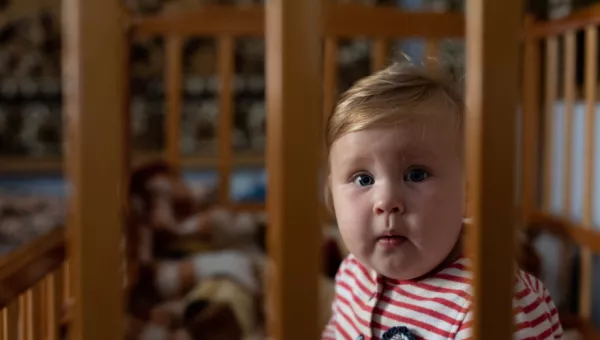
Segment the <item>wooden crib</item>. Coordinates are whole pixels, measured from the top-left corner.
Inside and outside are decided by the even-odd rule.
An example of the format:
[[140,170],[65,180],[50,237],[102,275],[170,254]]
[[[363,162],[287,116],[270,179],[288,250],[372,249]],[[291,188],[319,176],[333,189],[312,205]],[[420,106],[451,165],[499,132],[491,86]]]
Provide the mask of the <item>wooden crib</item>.
[[[561,316],[567,328],[576,328],[584,334],[584,338],[599,338],[600,334],[591,326],[593,277],[592,254],[600,254],[600,233],[593,227],[598,223],[596,215],[598,210],[595,184],[598,180],[596,163],[598,146],[596,137],[597,133],[598,45],[598,25],[600,21],[600,6],[596,4],[574,11],[566,17],[550,21],[536,21],[532,18],[527,18],[524,31],[525,41],[523,67],[524,75],[522,131],[521,184],[521,201],[523,221],[528,227],[545,230],[557,235],[561,239],[559,267],[567,275],[560,275],[559,279],[561,287],[578,291],[578,315],[567,313]],[[581,249],[580,255],[579,287],[571,287],[567,277],[572,271],[573,254],[569,254],[569,244]],[[584,39],[577,40],[578,32]]]
[[[468,146],[469,198],[469,215],[473,217],[468,243],[475,254],[477,319],[476,338],[501,339],[510,338],[512,285],[508,278],[512,269],[514,229],[510,226],[533,225],[559,231],[595,253],[599,236],[591,230],[591,192],[586,192],[585,228],[578,228],[537,207],[537,178],[542,169],[539,154],[542,116],[541,91],[545,83],[549,89],[545,95],[547,103],[555,102],[556,73],[544,72],[549,76],[541,82],[542,69],[533,65],[542,59],[539,43],[542,38],[597,24],[600,14],[596,7],[554,22],[538,22],[528,18],[523,31],[519,1],[468,1],[466,27],[463,14],[403,12],[393,8],[369,8],[352,5],[323,5],[322,0],[272,1],[264,8],[209,7],[188,12],[138,18],[120,7],[117,1],[97,1],[63,0],[64,41],[65,117],[67,122],[65,170],[70,182],[70,215],[67,229],[60,229],[0,261],[0,339],[56,339],[61,323],[68,323],[70,336],[75,339],[123,339],[123,311],[127,284],[136,278],[126,268],[128,236],[124,227],[129,207],[125,193],[132,157],[128,143],[128,48],[132,38],[151,35],[166,37],[167,141],[164,157],[173,165],[180,166],[182,39],[188,36],[213,36],[217,38],[220,82],[219,93],[219,141],[220,203],[242,210],[268,210],[271,263],[270,334],[277,339],[318,339],[317,310],[319,255],[305,250],[318,248],[321,234],[318,226],[326,216],[319,199],[320,189],[303,182],[317,182],[322,154],[320,141],[323,122],[336,101],[338,39],[365,36],[372,39],[372,70],[382,68],[387,62],[390,39],[420,36],[428,41],[430,56],[436,54],[436,43],[443,38],[467,36]],[[235,160],[230,144],[233,102],[233,48],[236,37],[265,35],[267,46],[268,147],[266,153],[269,182],[268,205],[237,205],[229,201],[229,179]],[[514,216],[514,203],[513,170],[516,165],[516,116],[505,113],[517,111],[519,63],[523,72],[520,159],[520,208]],[[75,303],[66,315],[59,312],[66,297],[74,298]],[[584,260],[588,269],[582,298],[589,297],[589,251]],[[588,81],[589,102],[594,102],[595,81]],[[575,89],[569,84],[566,99],[573,103]],[[581,320],[589,319],[589,305],[581,309]],[[586,167],[586,179],[593,180],[591,161]],[[548,52],[548,60],[557,63],[556,52]],[[520,33],[524,39],[523,52],[516,38]],[[595,30],[589,29],[590,40],[595,40]],[[5,294],[5,285],[10,285],[12,294]]]

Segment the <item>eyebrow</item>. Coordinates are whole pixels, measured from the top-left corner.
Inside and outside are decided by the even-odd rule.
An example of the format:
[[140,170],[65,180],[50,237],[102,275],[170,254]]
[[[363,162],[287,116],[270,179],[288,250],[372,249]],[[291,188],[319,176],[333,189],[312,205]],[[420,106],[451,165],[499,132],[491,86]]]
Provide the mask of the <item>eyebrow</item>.
[[347,154],[340,157],[340,164],[344,166],[351,164],[363,162],[369,162],[374,161],[372,157],[365,156],[349,155]]
[[[395,158],[400,156],[402,161],[420,161],[429,158],[433,157],[437,157],[437,155],[429,149],[420,147],[419,149],[413,148],[400,148],[391,151],[390,156]],[[366,155],[351,155],[347,154],[343,155],[339,158],[339,163],[342,167],[346,167],[353,166],[357,164],[374,162],[374,158],[370,156]]]

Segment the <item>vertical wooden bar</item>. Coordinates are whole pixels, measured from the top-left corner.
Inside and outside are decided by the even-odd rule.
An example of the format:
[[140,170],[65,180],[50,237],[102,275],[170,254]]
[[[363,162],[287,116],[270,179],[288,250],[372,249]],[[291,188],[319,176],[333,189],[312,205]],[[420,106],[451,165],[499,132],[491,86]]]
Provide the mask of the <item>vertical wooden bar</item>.
[[7,315],[7,309],[0,309],[0,340],[7,340],[6,330],[7,326],[7,319],[6,321]]
[[38,327],[40,331],[40,338],[47,340],[49,338],[48,327],[47,329],[48,319],[48,284],[49,280],[53,273],[48,273],[44,278],[39,284],[39,297],[38,308],[40,316]]
[[375,72],[385,68],[388,58],[389,47],[387,42],[384,38],[379,38],[372,41],[371,52],[371,72]]
[[[564,99],[565,108],[564,113],[563,129],[564,141],[562,166],[564,167],[562,179],[562,213],[564,218],[571,218],[573,201],[572,198],[572,168],[573,120],[573,116],[575,96],[575,62],[576,44],[574,31],[570,31],[565,34],[564,53],[565,59],[563,79]],[[572,265],[570,247],[570,241],[564,237],[560,242],[559,253],[560,262],[559,279],[560,285],[565,292],[570,291],[571,287],[571,282]]]
[[266,61],[268,118],[267,135],[268,140],[267,153],[268,188],[267,207],[269,218],[268,247],[273,266],[270,270],[271,281],[268,290],[272,309],[268,321],[269,337],[277,340],[298,339],[319,339],[321,331],[318,326],[318,277],[321,266],[320,244],[321,238],[318,179],[319,162],[321,158],[322,96],[322,64],[321,43],[323,35],[323,0],[288,1],[284,0],[273,0],[266,3],[266,34],[267,50]]
[[5,340],[18,340],[19,330],[19,324],[18,326],[19,318],[19,303],[17,298],[6,308],[5,317]]
[[472,255],[474,272],[473,323],[473,338],[490,340],[499,339],[512,339],[514,330],[512,301],[514,290],[515,266],[515,194],[516,119],[519,85],[518,69],[520,54],[518,35],[521,31],[522,4],[519,0],[495,1],[468,0],[466,8],[467,69],[466,88],[467,99],[466,128],[466,171],[469,182],[467,214],[473,220],[467,231],[469,249]]
[[123,78],[126,68],[125,61],[125,25],[118,0],[87,1],[79,0],[64,0],[62,4],[63,44],[64,117],[66,130],[66,168],[70,186],[70,212],[68,236],[72,289],[75,302],[69,332],[72,339],[124,339],[124,311],[121,240],[124,225],[123,202],[128,197],[124,182],[123,164],[126,141],[122,132],[125,117],[124,106],[127,94]]
[[41,339],[42,335],[42,328],[43,324],[41,318],[41,313],[42,311],[40,302],[41,300],[41,289],[39,283],[30,289],[26,294],[27,313],[26,318],[27,338],[29,340],[34,340]]
[[[520,194],[522,207],[522,221],[526,223],[530,216],[536,208],[536,190],[538,186],[538,178],[540,169],[539,164],[539,151],[540,103],[540,65],[541,61],[540,56],[540,46],[538,40],[527,36],[525,42],[523,64],[523,93],[522,97],[523,103],[523,108],[521,116],[522,127],[521,138],[521,190]],[[533,21],[533,17],[526,17],[526,29],[532,25]]]
[[18,316],[19,336],[18,335],[19,340],[29,340],[29,334],[30,330],[27,322],[29,311],[27,300],[27,295],[29,291],[27,291],[19,296],[18,300],[19,312]]
[[165,90],[167,105],[165,130],[166,138],[166,158],[170,165],[179,170],[181,166],[181,125],[182,103],[182,62],[182,37],[173,35],[166,38],[166,56],[165,79]]
[[545,85],[545,107],[544,122],[545,130],[544,153],[544,184],[543,207],[546,212],[550,212],[551,206],[551,196],[552,188],[554,184],[552,180],[552,155],[553,137],[554,113],[557,95],[558,73],[558,38],[554,36],[546,39],[546,68],[545,72],[546,76]]
[[[598,69],[598,37],[597,26],[591,25],[586,28],[585,37],[586,41],[585,46],[585,98],[586,102],[584,158],[583,208],[583,228],[589,229],[592,228],[593,218],[593,203],[594,173],[595,136],[594,136],[597,85],[596,77]],[[581,250],[580,290],[579,299],[580,306],[579,314],[583,318],[589,320],[592,308],[591,304],[592,294],[592,257],[590,249],[583,247]]]
[[564,118],[563,131],[565,142],[563,157],[563,163],[565,167],[563,172],[562,183],[563,188],[562,203],[563,213],[565,218],[569,218],[572,211],[572,166],[572,139],[573,115],[575,95],[575,56],[576,50],[575,31],[570,31],[565,36],[565,41],[564,48],[565,58],[563,86],[564,91],[565,113]]
[[233,160],[232,132],[233,126],[233,83],[235,74],[234,53],[234,45],[235,39],[231,36],[221,36],[218,41],[219,56],[218,63],[220,85],[219,98],[219,132],[218,136],[219,146],[219,195],[221,203],[227,205],[230,200],[230,194],[229,192]]
[[45,322],[47,340],[59,340],[59,324],[61,316],[61,309],[63,301],[62,296],[63,296],[60,284],[63,280],[59,280],[60,276],[59,273],[53,273],[47,278],[46,293],[46,318]]

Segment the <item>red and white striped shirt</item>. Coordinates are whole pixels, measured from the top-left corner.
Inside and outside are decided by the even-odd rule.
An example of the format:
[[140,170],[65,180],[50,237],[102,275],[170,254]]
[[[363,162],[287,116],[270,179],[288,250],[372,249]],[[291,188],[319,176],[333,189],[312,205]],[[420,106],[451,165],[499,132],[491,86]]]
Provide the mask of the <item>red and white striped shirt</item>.
[[[385,278],[366,268],[351,254],[343,262],[336,276],[335,297],[332,308],[332,316],[322,335],[322,339],[387,339],[383,334],[392,327],[405,326],[416,339],[466,339],[471,337],[471,322],[472,274],[468,268],[470,262],[468,258],[462,257],[445,268],[430,277],[417,281],[401,281]],[[531,275],[519,270],[516,278],[515,295],[513,301],[517,328],[514,339],[560,339],[563,334],[556,308],[548,292],[539,280]],[[407,339],[402,337],[389,337],[389,339]]]

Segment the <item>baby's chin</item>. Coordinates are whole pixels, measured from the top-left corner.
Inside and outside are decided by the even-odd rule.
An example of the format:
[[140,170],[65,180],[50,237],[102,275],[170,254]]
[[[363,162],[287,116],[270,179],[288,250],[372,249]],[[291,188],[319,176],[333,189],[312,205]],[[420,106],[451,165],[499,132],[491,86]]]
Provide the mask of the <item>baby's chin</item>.
[[394,254],[393,256],[381,257],[381,255],[373,254],[368,260],[368,266],[381,275],[391,279],[402,281],[419,279],[431,272],[435,267],[434,265],[430,265],[421,259],[416,258],[419,256],[405,256],[408,254]]
[[417,265],[399,266],[380,265],[382,264],[374,266],[375,271],[384,276],[391,279],[402,281],[413,280],[422,277],[429,272],[428,270],[421,268]]

